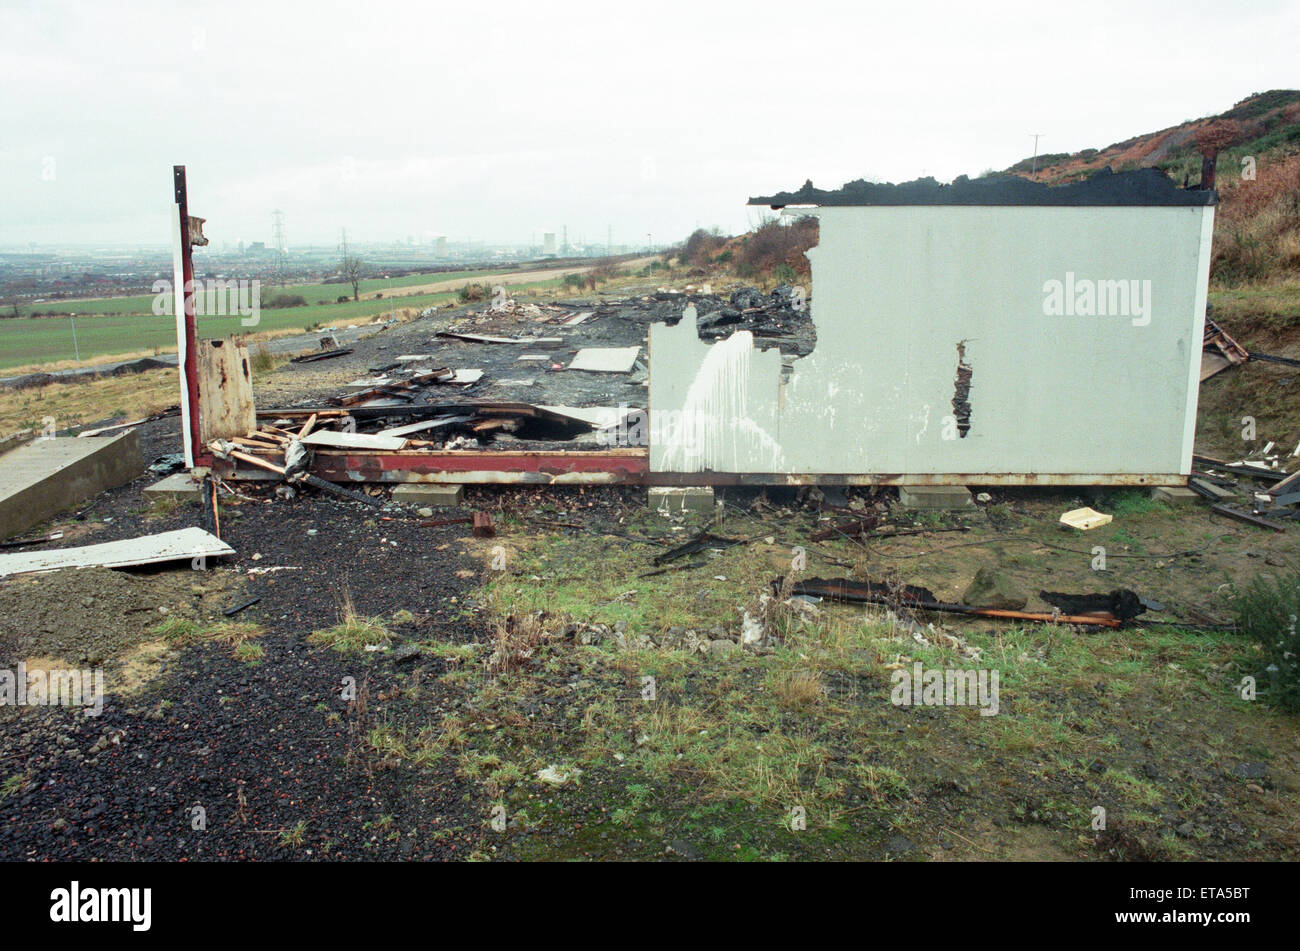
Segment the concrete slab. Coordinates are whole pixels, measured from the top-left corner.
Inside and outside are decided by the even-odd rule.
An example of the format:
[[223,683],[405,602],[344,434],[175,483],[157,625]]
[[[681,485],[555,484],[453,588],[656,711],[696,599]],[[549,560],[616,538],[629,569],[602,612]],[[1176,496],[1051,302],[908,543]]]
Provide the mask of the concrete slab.
[[1151,495],[1153,499],[1173,504],[1193,502],[1200,500],[1201,496],[1192,489],[1178,486],[1161,486],[1152,488]]
[[201,490],[188,471],[181,471],[172,474],[148,487],[143,490],[143,497],[150,501],[166,500],[179,501],[197,501],[201,499]]
[[428,506],[437,506],[452,507],[460,505],[463,493],[463,486],[458,484],[404,483],[393,489],[392,501]]
[[15,535],[103,491],[125,484],[141,474],[144,469],[138,431],[133,429],[119,435],[81,438],[71,437],[42,438],[5,454],[0,460],[0,539]]
[[661,487],[655,486],[648,489],[648,504],[651,509],[664,515],[677,515],[689,512],[710,515],[714,513],[715,502],[713,487]]
[[974,504],[969,490],[963,486],[901,486],[900,491],[900,501],[905,509],[916,511],[931,510],[955,510],[969,508]]

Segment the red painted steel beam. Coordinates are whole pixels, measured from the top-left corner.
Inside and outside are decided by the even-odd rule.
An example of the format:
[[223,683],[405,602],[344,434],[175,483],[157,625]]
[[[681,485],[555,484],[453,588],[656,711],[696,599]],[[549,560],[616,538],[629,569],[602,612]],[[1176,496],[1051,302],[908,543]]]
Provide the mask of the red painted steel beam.
[[610,484],[643,484],[649,473],[648,453],[615,449],[609,452],[580,452],[496,451],[479,453],[460,451],[447,453],[415,452],[316,453],[312,471],[324,479],[339,482],[386,482],[421,481],[421,475],[458,474],[463,482],[564,483],[569,476],[574,481],[597,481]]
[[198,466],[210,466],[213,458],[200,441],[200,411],[197,365],[197,331],[195,309],[191,237],[189,223],[186,172],[185,166],[179,165],[173,168],[175,196],[179,218],[184,304],[184,368],[188,399],[189,417],[181,423],[188,428],[194,464]]

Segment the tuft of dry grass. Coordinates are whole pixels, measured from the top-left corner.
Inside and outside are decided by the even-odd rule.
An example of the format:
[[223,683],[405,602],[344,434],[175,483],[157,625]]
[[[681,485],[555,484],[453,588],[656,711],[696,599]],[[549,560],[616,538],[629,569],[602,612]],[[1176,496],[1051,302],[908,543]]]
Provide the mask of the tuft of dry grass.
[[272,372],[276,369],[278,362],[264,342],[258,342],[254,347],[250,356],[251,367],[254,372],[260,374],[267,374]]
[[795,710],[808,710],[822,701],[826,692],[822,682],[820,670],[814,669],[775,671],[768,676],[768,686],[773,695],[782,706]]
[[1216,283],[1230,285],[1288,275],[1300,267],[1300,153],[1285,156],[1267,157],[1257,165],[1255,180],[1247,180],[1231,174],[1224,174],[1220,183],[1221,204],[1217,212],[1212,260],[1212,275]]
[[313,631],[307,638],[310,643],[319,644],[340,652],[362,652],[368,646],[389,644],[395,637],[379,617],[364,618],[357,611],[350,590],[345,588],[338,599],[338,623],[330,628]]
[[499,675],[514,672],[525,666],[543,642],[556,636],[556,619],[548,619],[542,611],[523,614],[511,614],[497,617],[493,627],[493,649],[486,662],[488,672]]
[[160,369],[131,375],[76,382],[56,383],[25,389],[0,389],[0,435],[30,428],[41,429],[47,417],[52,418],[56,430],[97,422],[109,417],[131,420],[151,415],[176,404],[179,394],[176,370]]

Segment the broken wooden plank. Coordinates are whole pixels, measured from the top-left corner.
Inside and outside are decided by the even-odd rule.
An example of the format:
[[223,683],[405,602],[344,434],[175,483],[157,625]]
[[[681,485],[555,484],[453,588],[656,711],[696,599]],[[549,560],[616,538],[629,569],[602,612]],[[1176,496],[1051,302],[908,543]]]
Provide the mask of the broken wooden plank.
[[379,431],[377,435],[395,437],[404,436],[433,429],[441,428],[456,424],[469,422],[473,417],[466,415],[434,419],[413,423]]
[[172,561],[233,555],[233,548],[202,528],[191,527],[183,529],[130,539],[71,548],[0,555],[0,577],[19,574],[71,568],[95,567],[118,568],[164,563]]
[[197,341],[197,384],[199,404],[202,408],[199,431],[200,441],[204,444],[214,439],[243,434],[256,426],[256,419],[249,356],[246,344],[233,338]]
[[1218,504],[1210,506],[1212,511],[1238,521],[1258,527],[1267,528],[1277,532],[1285,532],[1285,526],[1271,520],[1225,504]]
[[1227,358],[1218,353],[1204,352],[1202,356],[1200,375],[1200,381],[1203,382],[1233,365]]
[[322,430],[310,434],[301,441],[305,444],[316,447],[386,451],[394,451],[402,449],[406,446],[407,440],[399,437],[374,434]]
[[1244,475],[1266,481],[1280,481],[1285,477],[1283,473],[1276,472],[1239,462],[1231,463],[1199,455],[1193,455],[1193,461],[1199,468],[1222,472],[1236,476]]
[[1237,494],[1214,483],[1201,478],[1190,478],[1187,486],[1203,497],[1215,502],[1220,502],[1235,496]]
[[1270,495],[1276,496],[1289,493],[1300,488],[1300,469],[1297,472],[1287,475],[1267,490]]

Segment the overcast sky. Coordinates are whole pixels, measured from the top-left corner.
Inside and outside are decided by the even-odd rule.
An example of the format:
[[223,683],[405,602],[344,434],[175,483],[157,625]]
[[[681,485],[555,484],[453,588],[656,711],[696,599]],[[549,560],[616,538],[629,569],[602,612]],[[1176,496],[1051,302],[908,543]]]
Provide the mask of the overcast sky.
[[629,243],[678,241],[697,226],[743,231],[755,217],[746,198],[799,186],[807,178],[826,188],[857,178],[898,181],[928,174],[942,180],[1008,166],[1032,152],[1031,132],[1041,132],[1044,153],[1101,146],[1223,110],[1252,92],[1300,86],[1300,1],[993,4],[731,2],[574,3],[569,0],[391,4],[380,2],[59,3],[48,0],[3,0],[0,9],[0,244],[161,244],[167,242],[171,165],[187,164],[192,213],[206,217],[213,242],[271,240],[271,210],[283,209],[288,244],[337,244],[341,227],[359,242],[431,236],[520,243],[567,225],[570,240]]

